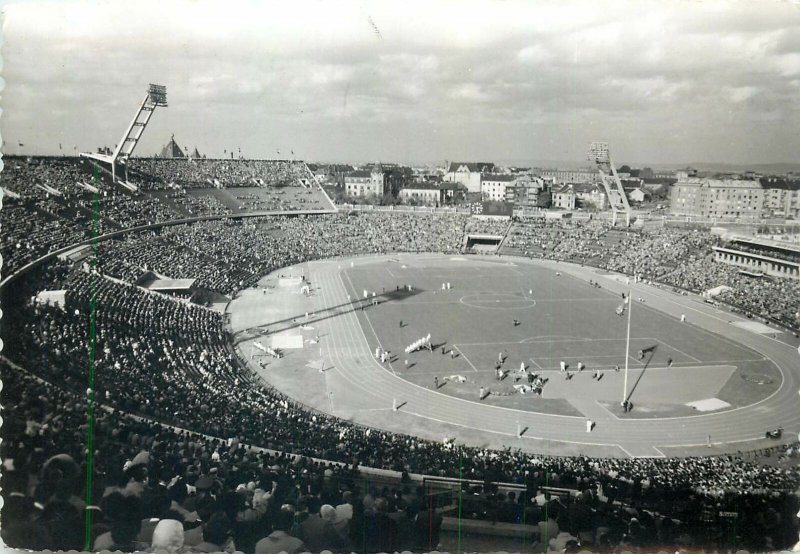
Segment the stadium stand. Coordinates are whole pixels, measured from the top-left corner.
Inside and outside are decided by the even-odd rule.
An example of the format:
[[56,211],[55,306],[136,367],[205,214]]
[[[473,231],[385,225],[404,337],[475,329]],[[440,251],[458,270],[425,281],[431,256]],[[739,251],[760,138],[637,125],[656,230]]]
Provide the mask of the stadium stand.
[[[91,544],[96,548],[129,551],[173,543],[189,551],[274,552],[280,546],[316,552],[435,550],[447,526],[448,506],[434,505],[432,491],[407,483],[410,474],[469,479],[486,485],[461,489],[463,518],[534,526],[530,545],[543,552],[577,548],[715,547],[734,536],[738,547],[764,551],[785,548],[797,543],[797,467],[772,462],[797,455],[798,445],[778,446],[766,452],[678,459],[617,459],[535,456],[510,449],[499,451],[438,442],[366,428],[310,409],[257,381],[236,359],[225,339],[223,315],[183,299],[141,289],[133,284],[147,270],[173,278],[194,278],[207,289],[229,296],[271,271],[300,261],[346,255],[397,252],[460,252],[466,232],[487,232],[485,225],[462,215],[379,212],[198,221],[132,233],[99,244],[98,265],[51,260],[2,288],[4,317],[16,322],[4,332],[2,371],[2,538],[11,547],[39,549],[81,549],[85,509],[92,513]],[[753,279],[712,261],[709,253],[716,240],[706,233],[671,229],[616,231],[598,222],[539,221],[514,223],[504,250],[510,253],[585,263],[698,292],[723,283],[733,288],[723,298],[746,312],[796,326],[796,320],[776,301],[800,293],[797,283],[779,279]],[[35,165],[28,162],[1,183],[25,196],[3,206],[2,252],[6,274],[47,253],[89,238],[93,232],[87,196],[72,187],[49,185],[75,197],[61,198],[28,188],[24,181],[52,175],[61,160]],[[226,175],[225,187],[260,179],[274,183],[294,178],[294,162],[273,171],[255,162],[231,177],[220,160],[185,173],[160,162],[145,162],[135,171],[151,176],[146,186],[161,190],[178,174],[185,188]],[[102,229],[112,230],[173,219],[176,211],[155,196],[103,196]],[[42,290],[65,290],[64,307],[32,304],[29,299]],[[365,468],[391,470],[399,476],[376,486]],[[96,402],[92,445],[87,442],[87,396]],[[91,505],[87,506],[84,477],[92,457]],[[93,389],[87,392],[89,356],[96,366]],[[218,209],[212,204],[182,206],[208,213]],[[68,183],[74,176],[64,168],[57,179]],[[516,492],[499,488],[498,483],[516,483]]]

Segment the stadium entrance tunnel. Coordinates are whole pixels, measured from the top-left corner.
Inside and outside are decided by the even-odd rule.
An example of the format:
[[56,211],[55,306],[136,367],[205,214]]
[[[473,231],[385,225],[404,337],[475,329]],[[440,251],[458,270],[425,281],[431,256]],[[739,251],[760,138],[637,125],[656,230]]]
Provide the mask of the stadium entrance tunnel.
[[503,238],[501,235],[467,235],[466,248],[468,250],[484,251],[495,252],[499,247]]

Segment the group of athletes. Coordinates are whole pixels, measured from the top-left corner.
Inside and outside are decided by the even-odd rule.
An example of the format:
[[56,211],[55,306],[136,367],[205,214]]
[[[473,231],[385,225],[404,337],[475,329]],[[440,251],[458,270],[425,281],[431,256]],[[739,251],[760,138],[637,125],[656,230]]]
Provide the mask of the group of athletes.
[[[513,371],[513,389],[521,394],[532,393],[540,397],[548,379],[526,368],[525,363],[521,361],[519,369]],[[406,355],[425,349],[432,354],[434,350],[431,340],[431,334],[426,336],[409,345],[405,350]],[[494,368],[496,379],[498,383],[504,380],[512,370],[505,370],[503,366],[507,359],[507,354],[500,352]],[[571,371],[569,366],[566,362],[560,361],[560,370],[568,381],[572,379],[576,373],[581,373],[588,368],[581,360],[577,364],[577,371]],[[379,303],[375,293],[370,293],[364,289],[361,309],[363,310],[366,304],[376,305]],[[394,358],[388,351],[377,348],[375,354],[376,358],[382,363],[392,362]],[[593,370],[592,378],[598,382],[603,379],[604,370],[598,367]],[[483,384],[479,389],[478,394],[480,401],[491,393]],[[413,288],[410,284],[396,285],[396,291],[413,292]],[[438,375],[434,375],[433,380],[434,389],[438,390],[442,383]],[[459,355],[454,347],[449,349],[450,359],[454,359]],[[645,350],[639,350],[637,358],[641,361],[645,358]],[[446,291],[451,290],[451,283],[442,283],[442,290]],[[521,325],[520,319],[513,318],[512,323],[515,328]],[[440,354],[445,355],[449,352],[442,344]],[[673,364],[672,358],[667,358],[667,367],[671,368]],[[410,368],[408,357],[403,362],[406,369]],[[398,327],[403,328],[407,323],[400,319]],[[618,373],[621,369],[620,365],[614,365],[613,370]],[[457,376],[462,383],[467,380],[461,376]],[[681,313],[681,321],[685,322],[686,316]],[[534,290],[530,289],[528,295],[533,296]],[[599,283],[592,282],[591,284],[599,288]],[[629,301],[624,293],[623,300]],[[451,379],[445,377],[444,382]]]

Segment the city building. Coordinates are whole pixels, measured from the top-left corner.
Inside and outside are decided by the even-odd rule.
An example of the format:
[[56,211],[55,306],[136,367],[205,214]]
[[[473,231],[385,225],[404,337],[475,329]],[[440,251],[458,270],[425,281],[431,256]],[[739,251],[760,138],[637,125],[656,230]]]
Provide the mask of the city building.
[[382,197],[388,194],[395,198],[406,184],[413,181],[414,174],[411,168],[394,164],[375,163],[366,165],[358,170],[344,174],[344,186],[346,195],[353,197],[365,197],[371,195]]
[[673,185],[671,199],[671,210],[674,214],[707,218],[734,218],[757,219],[762,218],[764,211],[764,189],[759,181],[744,180],[696,178],[689,178]]
[[571,211],[575,209],[576,205],[576,196],[573,185],[564,185],[559,188],[553,189],[552,196],[552,207]]
[[361,169],[368,169],[372,171],[377,171],[382,172],[385,191],[384,194],[390,194],[396,198],[402,188],[416,179],[412,168],[394,163],[380,163],[368,164]]
[[386,185],[383,172],[377,167],[370,170],[363,169],[350,172],[344,176],[344,186],[346,195],[352,197],[365,197],[371,195],[382,197],[387,191]]
[[591,183],[600,182],[600,177],[599,172],[586,169],[573,170],[567,169],[539,169],[535,172],[544,179],[552,179],[555,184],[576,183]]
[[649,190],[645,187],[641,187],[632,190],[627,193],[629,201],[636,203],[642,203],[651,198],[651,194]]
[[764,177],[759,180],[765,190],[764,196],[764,208],[765,216],[778,217],[784,217],[797,219],[800,218],[800,180],[794,180],[782,177]]
[[451,162],[444,176],[444,182],[455,182],[460,183],[467,187],[468,192],[473,193],[481,193],[481,174],[494,172],[495,164],[486,162]]
[[481,173],[481,187],[482,199],[488,201],[506,201],[506,187],[513,185],[517,178],[517,175],[507,174],[493,174]]
[[573,186],[576,204],[581,208],[588,209],[604,210],[608,207],[607,197],[605,192],[601,185],[590,183],[578,183]]
[[422,182],[418,181],[407,185],[399,191],[398,198],[405,203],[419,205],[439,206],[446,203],[456,201],[462,197],[465,190],[464,186],[459,183],[448,183]]
[[354,169],[351,165],[343,164],[321,164],[309,163],[308,166],[310,171],[322,182],[330,182],[342,186],[344,185],[344,176],[354,171]]
[[528,210],[532,210],[550,207],[552,200],[549,187],[541,178],[534,177],[527,175],[523,175],[516,178],[512,185],[506,186],[506,202],[513,203],[515,208]]

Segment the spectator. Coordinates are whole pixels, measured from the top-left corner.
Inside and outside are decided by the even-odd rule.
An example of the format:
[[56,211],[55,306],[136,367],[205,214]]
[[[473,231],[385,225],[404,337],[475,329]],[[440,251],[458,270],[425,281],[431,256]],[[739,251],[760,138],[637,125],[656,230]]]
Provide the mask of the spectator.
[[301,540],[289,534],[294,519],[294,515],[291,511],[281,508],[277,515],[273,525],[274,531],[264,538],[257,542],[255,546],[255,554],[278,554],[282,552],[289,554],[298,554],[307,550],[307,548]]

